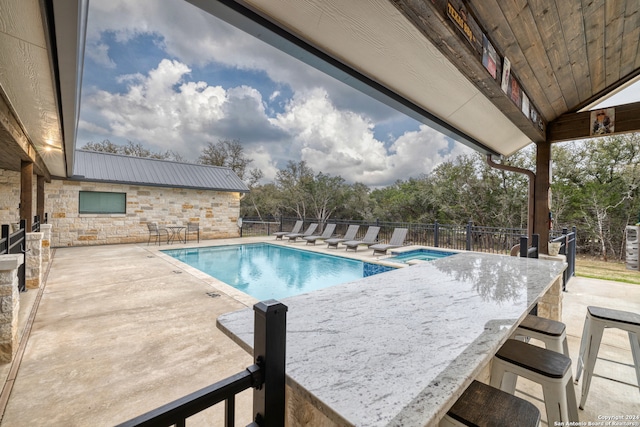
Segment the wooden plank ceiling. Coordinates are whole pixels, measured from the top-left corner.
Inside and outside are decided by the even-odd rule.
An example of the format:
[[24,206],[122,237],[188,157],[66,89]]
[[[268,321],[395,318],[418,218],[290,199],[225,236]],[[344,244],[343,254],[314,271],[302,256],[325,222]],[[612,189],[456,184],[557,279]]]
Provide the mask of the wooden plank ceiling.
[[[590,131],[590,112],[577,113],[582,109],[637,78],[640,74],[640,2],[635,0],[476,0],[467,2],[451,0],[393,0],[396,5],[408,19],[439,47],[442,53],[451,61],[518,125],[524,125],[518,113],[504,101],[494,82],[482,75],[478,66],[472,67],[477,54],[460,42],[453,20],[442,15],[441,11],[451,4],[456,10],[464,9],[477,23],[497,51],[499,58],[508,58],[514,75],[533,105],[537,108],[547,125],[545,140],[552,141],[589,137]],[[615,132],[640,131],[640,104],[632,104],[620,108],[616,117]],[[441,15],[436,22],[433,15]]]

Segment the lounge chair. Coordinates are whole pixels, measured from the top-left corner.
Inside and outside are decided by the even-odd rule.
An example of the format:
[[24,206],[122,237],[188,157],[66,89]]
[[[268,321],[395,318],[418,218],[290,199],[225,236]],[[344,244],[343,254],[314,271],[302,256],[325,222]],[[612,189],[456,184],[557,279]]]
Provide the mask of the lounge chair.
[[337,248],[338,244],[342,242],[355,239],[355,237],[359,229],[359,225],[350,225],[345,233],[344,237],[340,238],[331,238],[324,241],[329,245],[326,247],[330,248],[332,247]]
[[303,221],[299,220],[295,224],[291,231],[286,231],[276,232],[272,234],[276,236],[276,240],[282,240],[282,237],[288,234],[297,233],[301,231],[303,225]]
[[323,235],[315,235],[307,236],[303,237],[306,242],[307,245],[311,244],[315,245],[317,239],[318,240],[325,240],[330,238],[333,234],[335,230],[336,226],[336,224],[327,224],[322,234]]
[[370,246],[375,244],[380,227],[374,226],[370,226],[367,231],[363,239],[361,240],[352,240],[341,242],[342,244],[346,246],[345,250],[353,249],[356,252],[359,245],[365,245]]
[[315,223],[311,223],[303,233],[292,233],[284,235],[289,239],[289,242],[295,242],[298,237],[303,237],[312,235],[315,231],[319,224]]
[[373,255],[386,255],[387,251],[391,249],[403,246],[408,230],[409,229],[403,228],[395,228],[388,244],[376,244],[369,247],[371,249],[373,249]]

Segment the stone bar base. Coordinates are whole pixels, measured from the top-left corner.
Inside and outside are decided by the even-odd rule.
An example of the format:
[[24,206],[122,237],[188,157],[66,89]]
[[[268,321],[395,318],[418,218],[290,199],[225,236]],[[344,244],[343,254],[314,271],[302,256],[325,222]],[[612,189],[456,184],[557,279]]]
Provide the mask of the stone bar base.
[[287,384],[286,389],[286,399],[287,403],[286,412],[286,427],[336,427],[343,426],[348,424],[334,422],[318,409],[317,405],[312,404],[298,393],[291,387]]
[[[563,293],[562,289],[563,279],[563,275],[559,275],[549,289],[538,302],[538,316],[562,322],[562,305]],[[566,263],[566,258],[564,255],[550,256],[541,254],[539,259],[545,259],[555,261],[561,261]]]
[[7,255],[0,255],[0,363],[8,363],[12,361],[18,346],[17,333],[18,327],[19,305],[19,298],[17,270],[24,261],[24,256],[21,254],[11,254]]

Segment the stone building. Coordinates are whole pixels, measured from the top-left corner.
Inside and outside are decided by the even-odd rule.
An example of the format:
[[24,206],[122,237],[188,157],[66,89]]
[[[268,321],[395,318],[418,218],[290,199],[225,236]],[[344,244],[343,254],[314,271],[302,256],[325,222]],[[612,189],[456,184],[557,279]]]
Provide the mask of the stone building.
[[208,239],[240,236],[237,225],[241,195],[250,190],[230,168],[192,164],[79,150],[76,154],[74,175],[67,179],[55,179],[45,185],[45,211],[52,226],[51,243],[52,247],[143,242],[148,242],[147,222],[156,222],[160,225],[185,225],[189,222],[198,222],[200,229],[200,238]]

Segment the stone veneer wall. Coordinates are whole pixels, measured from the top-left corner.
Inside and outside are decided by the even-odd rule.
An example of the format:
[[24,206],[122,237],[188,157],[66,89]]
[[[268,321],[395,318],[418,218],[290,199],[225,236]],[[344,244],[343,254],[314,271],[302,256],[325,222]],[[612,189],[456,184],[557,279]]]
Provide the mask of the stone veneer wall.
[[[53,180],[45,185],[45,212],[49,212],[49,224],[52,224],[50,247],[147,242],[149,235],[146,222],[157,222],[162,225],[186,225],[188,221],[200,223],[200,239],[239,237],[239,230],[236,223],[239,215],[240,203],[239,193],[221,192],[202,190],[74,181],[64,180]],[[126,214],[79,214],[79,195],[79,191],[126,192]],[[189,239],[194,239],[196,235],[190,235]]]

